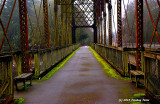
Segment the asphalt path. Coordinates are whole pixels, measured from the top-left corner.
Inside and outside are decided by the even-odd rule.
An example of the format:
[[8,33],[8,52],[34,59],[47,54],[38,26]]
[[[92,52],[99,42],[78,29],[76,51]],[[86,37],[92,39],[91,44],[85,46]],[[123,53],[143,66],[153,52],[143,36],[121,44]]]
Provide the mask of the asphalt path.
[[[126,103],[128,104],[128,102],[121,102],[118,100],[125,99],[131,99],[135,93],[143,93],[143,89],[137,89],[134,84],[132,84],[130,80],[116,79],[112,77],[106,73],[104,73],[103,65],[97,61],[97,60],[87,46],[83,46],[77,51],[76,51],[74,56],[58,71],[49,79],[45,81],[39,82],[33,82],[33,86],[24,91],[15,91],[15,96],[16,98],[20,97],[24,98],[24,100],[23,104],[113,104]],[[113,70],[115,69],[111,69],[109,70]]]

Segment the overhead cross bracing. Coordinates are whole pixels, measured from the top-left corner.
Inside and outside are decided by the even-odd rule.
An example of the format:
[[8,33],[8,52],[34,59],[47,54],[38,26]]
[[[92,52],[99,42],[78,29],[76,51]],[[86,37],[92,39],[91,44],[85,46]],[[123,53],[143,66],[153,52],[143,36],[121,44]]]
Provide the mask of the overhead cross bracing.
[[71,0],[67,1],[62,2],[64,1],[62,1],[58,4],[63,6],[63,5],[67,6],[64,8],[67,9],[63,12],[69,15],[68,16],[67,18],[70,18],[70,25],[77,27],[92,27],[94,23],[94,11],[95,13],[94,5],[94,1],[92,0]]

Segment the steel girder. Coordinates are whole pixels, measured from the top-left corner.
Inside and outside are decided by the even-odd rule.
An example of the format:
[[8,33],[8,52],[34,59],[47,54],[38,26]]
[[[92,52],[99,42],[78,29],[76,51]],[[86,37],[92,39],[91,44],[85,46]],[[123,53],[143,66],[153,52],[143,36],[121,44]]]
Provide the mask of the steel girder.
[[[20,24],[20,33],[21,47],[21,51],[25,52],[23,51],[27,51],[29,50],[28,37],[28,30],[27,15],[27,9],[26,0],[19,0],[19,10]],[[23,54],[22,53],[21,60],[22,72],[29,72],[29,55]]]
[[[135,3],[135,8],[136,22],[136,48],[143,48],[143,0],[136,0]],[[136,68],[137,70],[141,70],[141,51],[137,50],[139,51],[136,51]]]
[[117,0],[117,29],[118,41],[117,40],[118,44],[118,47],[122,47],[122,27],[121,14],[121,0]]
[[108,19],[109,23],[109,33],[108,31],[109,35],[109,45],[112,46],[112,17],[111,8],[112,10],[111,0],[109,0],[108,3],[108,11],[109,15],[108,13],[109,18],[108,16],[109,21]]
[[43,7],[44,21],[44,30],[45,44],[45,48],[49,48],[50,47],[49,40],[49,26],[48,13],[48,0],[43,0]]

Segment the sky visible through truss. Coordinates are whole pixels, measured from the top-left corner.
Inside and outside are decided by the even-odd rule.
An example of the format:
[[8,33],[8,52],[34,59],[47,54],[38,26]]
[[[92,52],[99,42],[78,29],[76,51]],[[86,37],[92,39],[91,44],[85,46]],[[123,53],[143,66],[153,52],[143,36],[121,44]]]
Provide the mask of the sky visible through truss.
[[[92,11],[93,11],[93,4],[94,4],[93,0],[75,0],[74,5],[75,3],[75,7],[79,9],[78,11],[83,11],[85,12],[77,15],[84,15],[82,16],[78,16],[81,17],[85,17],[80,19],[84,19],[82,20],[78,19],[78,21],[75,21],[77,25],[85,26],[86,25],[92,26],[94,22],[94,15]],[[115,34],[113,34],[114,36],[117,31],[117,0],[112,0],[112,32]],[[125,9],[127,9],[127,4],[128,4],[135,1],[136,0],[126,0],[122,1],[124,0],[120,1],[122,2],[122,17],[125,17],[125,13],[124,6],[125,4]],[[106,2],[106,33],[108,38],[108,28],[107,28],[109,24],[108,23],[108,5]],[[103,31],[102,33],[104,33],[104,30],[103,28],[102,31]],[[104,27],[102,22],[102,29],[103,27]],[[85,22],[87,23],[82,23]],[[115,41],[117,40],[112,40]],[[105,21],[101,21],[103,22]],[[105,34],[101,34],[103,35]],[[114,39],[116,39],[115,37]],[[89,11],[91,12],[88,12]]]
[[[85,4],[89,3],[93,4],[93,0],[77,0],[73,3],[75,4],[79,4],[78,8],[82,10],[80,11],[84,11],[84,14],[82,14],[86,16],[83,16],[87,18],[84,20],[88,21],[89,26],[90,25],[93,25],[94,22],[93,21],[94,15],[93,17],[93,12],[88,13],[88,11],[93,11],[93,6],[91,7],[87,5],[84,4],[87,3]],[[117,21],[117,0],[112,0],[112,25],[117,31],[117,25],[116,27]],[[123,5],[123,0],[122,1],[122,15],[124,18],[124,5],[125,3],[125,7],[127,8],[127,4],[134,1],[135,0],[124,0],[124,3]],[[108,15],[108,8],[107,10],[108,4],[106,4],[106,11]],[[107,23],[106,27],[108,25]],[[108,18],[107,21],[108,23]]]

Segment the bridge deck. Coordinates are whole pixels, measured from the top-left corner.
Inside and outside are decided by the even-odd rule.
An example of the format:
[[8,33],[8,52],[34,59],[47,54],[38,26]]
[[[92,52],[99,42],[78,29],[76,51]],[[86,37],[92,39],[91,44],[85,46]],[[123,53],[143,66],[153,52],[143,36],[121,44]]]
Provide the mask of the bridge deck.
[[[49,79],[45,81],[41,82],[33,82],[33,86],[28,89],[25,91],[19,92],[15,92],[15,97],[23,97],[25,100],[23,104],[117,104],[119,103],[119,99],[123,99],[132,98],[135,93],[141,93],[145,92],[141,89],[137,89],[133,84],[131,84],[130,80],[116,79],[111,77],[108,74],[104,73],[103,66],[97,60],[89,49],[88,47],[81,47],[71,59],[57,72]],[[113,70],[115,69],[110,69]]]

